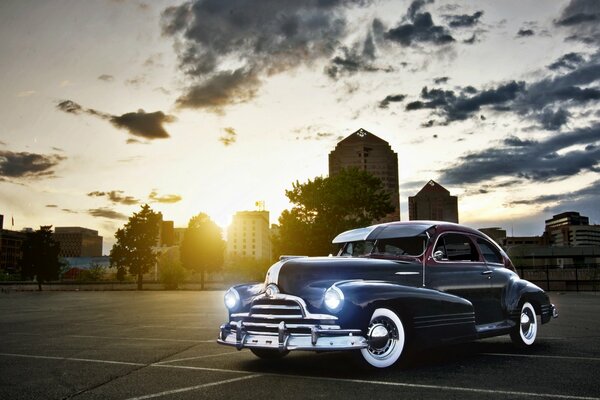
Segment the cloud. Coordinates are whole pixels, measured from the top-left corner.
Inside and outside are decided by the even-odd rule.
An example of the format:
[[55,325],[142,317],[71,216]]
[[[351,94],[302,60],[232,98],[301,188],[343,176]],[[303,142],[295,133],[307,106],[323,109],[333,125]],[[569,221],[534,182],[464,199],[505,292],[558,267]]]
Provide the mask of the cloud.
[[219,136],[219,141],[225,145],[226,147],[231,145],[236,142],[237,138],[237,134],[234,128],[230,127],[226,127],[228,128],[224,128],[225,133],[226,134],[220,137]]
[[387,31],[384,36],[388,40],[399,43],[404,46],[409,46],[414,43],[432,43],[436,45],[444,45],[456,41],[451,35],[447,28],[434,24],[431,14],[428,12],[419,12],[424,5],[433,1],[414,0],[408,8],[406,16],[403,19],[403,23]]
[[103,81],[106,82],[110,82],[114,81],[114,77],[113,75],[105,74],[100,74],[102,75],[98,76],[98,79]]
[[139,200],[131,196],[124,196],[123,193],[125,192],[118,190],[113,190],[108,192],[96,191],[91,192],[87,194],[87,196],[94,197],[104,197],[108,198],[111,202],[116,203],[127,205],[132,205],[139,204]]
[[136,112],[127,113],[120,116],[111,116],[110,121],[114,126],[128,130],[130,134],[148,139],[168,138],[170,136],[162,124],[174,122],[176,119],[174,116],[165,114],[161,111],[147,113],[141,109]]
[[168,204],[176,203],[182,200],[182,196],[175,194],[170,194],[159,196],[157,191],[153,190],[149,195],[149,199],[153,202]]
[[54,204],[48,204],[46,205],[45,206],[45,207],[50,208],[57,208],[58,206]]
[[554,24],[567,30],[572,34],[568,39],[584,42],[599,47],[600,43],[600,9],[596,0],[572,0],[564,9],[558,19],[554,20]]
[[[96,217],[100,217],[104,218],[120,220],[126,220],[128,217],[125,215],[112,209],[102,207],[102,208],[89,209],[88,211],[87,211],[89,215]],[[66,211],[68,210],[63,210]]]
[[586,198],[591,197],[597,200],[600,195],[600,180],[596,180],[596,181],[580,189],[563,193],[555,193],[547,195],[542,195],[529,199],[516,200],[511,202],[511,204],[518,205],[544,205],[550,203],[569,201],[578,201]]
[[226,106],[248,101],[255,97],[264,80],[269,76],[311,64],[318,60],[330,58],[347,34],[345,12],[348,8],[368,4],[366,0],[327,0],[250,2],[241,0],[202,1],[196,0],[177,6],[168,7],[162,14],[163,35],[173,38],[178,55],[179,67],[189,79],[187,87],[177,101],[179,107],[198,108],[221,113]]
[[29,97],[35,94],[37,92],[34,90],[25,90],[27,91],[22,91],[17,94],[17,97]]
[[500,144],[459,157],[457,162],[441,171],[441,180],[450,184],[476,184],[490,182],[499,177],[506,177],[515,178],[538,182],[554,181],[564,179],[585,171],[600,172],[600,123],[596,123],[588,127],[580,128],[567,132],[553,135],[543,140],[523,140],[514,136],[509,136]]
[[535,35],[535,33],[533,30],[529,29],[522,28],[517,32],[517,36],[520,37],[526,37]]
[[448,82],[450,78],[446,76],[444,76],[442,77],[434,78],[434,83],[437,84],[435,85],[444,84]]
[[479,23],[479,19],[483,16],[484,12],[482,11],[478,11],[471,15],[466,14],[458,15],[444,15],[444,18],[448,21],[448,25],[453,28],[472,27]]
[[562,56],[554,62],[552,64],[548,65],[548,69],[553,70],[558,70],[563,69],[572,70],[576,69],[579,65],[585,61],[583,57],[580,53],[571,52]]
[[389,104],[393,102],[402,102],[406,97],[406,95],[402,94],[397,94],[393,95],[389,95],[379,102],[379,108],[385,109],[388,108]]
[[0,151],[0,178],[35,179],[50,177],[54,176],[54,168],[63,161],[67,158],[57,154],[51,154],[47,155],[34,153],[24,152]]
[[171,137],[163,126],[166,123],[170,123],[176,120],[175,116],[166,114],[161,111],[146,113],[142,108],[135,112],[126,113],[119,116],[110,114],[94,109],[81,107],[83,106],[70,100],[63,100],[57,104],[57,108],[61,111],[75,115],[88,114],[111,122],[115,127],[126,130],[132,135],[151,140]]

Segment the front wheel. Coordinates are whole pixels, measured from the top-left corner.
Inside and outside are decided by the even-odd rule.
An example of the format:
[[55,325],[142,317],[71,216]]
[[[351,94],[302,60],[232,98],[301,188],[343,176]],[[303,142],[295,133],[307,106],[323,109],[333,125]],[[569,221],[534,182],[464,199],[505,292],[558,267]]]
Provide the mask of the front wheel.
[[254,348],[250,348],[251,352],[258,357],[264,359],[273,360],[280,359],[286,356],[289,352],[290,351],[286,351],[282,352],[278,350],[270,349]]
[[510,336],[514,344],[520,347],[528,347],[534,344],[537,334],[537,328],[538,326],[536,313],[534,307],[529,302],[525,302],[522,306],[518,325],[511,331]]
[[367,331],[368,348],[361,349],[361,353],[365,361],[371,365],[378,368],[386,368],[392,366],[400,358],[403,353],[405,341],[405,334],[403,325],[397,314],[388,309],[382,308],[375,310],[371,318]]

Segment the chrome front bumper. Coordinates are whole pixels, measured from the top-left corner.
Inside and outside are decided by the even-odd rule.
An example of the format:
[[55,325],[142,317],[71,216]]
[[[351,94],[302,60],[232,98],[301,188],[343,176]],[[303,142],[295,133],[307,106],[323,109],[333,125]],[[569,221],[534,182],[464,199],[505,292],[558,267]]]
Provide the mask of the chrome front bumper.
[[554,304],[551,304],[552,316],[553,318],[557,318],[559,314],[558,311],[558,310]]
[[220,333],[217,343],[225,345],[234,346],[239,350],[246,348],[253,348],[272,349],[282,351],[302,350],[315,351],[329,351],[362,349],[367,347],[367,340],[361,336],[361,330],[357,329],[323,329],[317,326],[311,327],[311,334],[301,334],[289,333],[285,323],[283,321],[278,324],[277,334],[272,335],[268,334],[256,334],[247,332],[242,323],[239,323],[234,326],[230,324],[225,324],[220,327]]

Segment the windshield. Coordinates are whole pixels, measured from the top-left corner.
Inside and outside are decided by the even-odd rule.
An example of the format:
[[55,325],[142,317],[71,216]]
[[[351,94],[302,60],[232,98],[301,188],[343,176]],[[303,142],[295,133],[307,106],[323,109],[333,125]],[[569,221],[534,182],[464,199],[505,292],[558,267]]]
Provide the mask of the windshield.
[[419,256],[424,252],[424,248],[426,241],[426,235],[419,236],[383,239],[348,242],[343,244],[337,256],[365,257],[368,256],[382,256],[386,257],[411,256]]

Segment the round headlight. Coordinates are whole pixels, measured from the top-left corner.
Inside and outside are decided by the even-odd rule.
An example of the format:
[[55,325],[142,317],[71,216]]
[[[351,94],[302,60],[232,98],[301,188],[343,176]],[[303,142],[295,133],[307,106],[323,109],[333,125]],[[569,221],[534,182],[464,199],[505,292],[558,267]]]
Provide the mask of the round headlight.
[[240,298],[239,294],[236,289],[232,288],[231,288],[225,293],[224,297],[224,301],[225,305],[229,310],[233,310],[239,306],[240,302]]
[[325,306],[331,311],[334,312],[339,311],[342,307],[344,299],[343,293],[340,289],[335,286],[332,286],[325,292],[324,299]]

